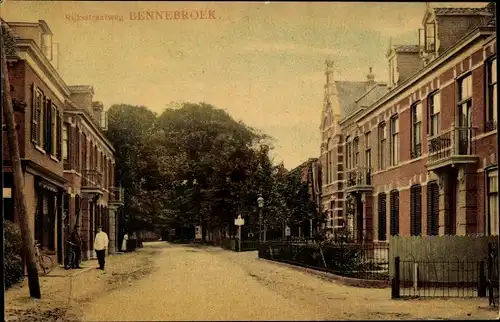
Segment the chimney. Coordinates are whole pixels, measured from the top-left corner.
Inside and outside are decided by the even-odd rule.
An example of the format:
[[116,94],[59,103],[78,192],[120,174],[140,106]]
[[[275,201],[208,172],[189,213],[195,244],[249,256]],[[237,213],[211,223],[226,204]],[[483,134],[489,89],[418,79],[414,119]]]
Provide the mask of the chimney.
[[52,60],[51,62],[54,68],[57,70],[59,69],[59,45],[58,43],[54,43],[53,45],[52,54]]
[[92,106],[93,110],[92,116],[95,122],[100,126],[101,126],[101,115],[103,111],[103,105],[101,102],[97,101],[96,102],[92,102]]
[[46,56],[49,61],[52,61],[52,37],[53,35],[46,22],[40,19],[39,24],[42,30],[41,35],[41,47],[42,53]]
[[375,85],[375,76],[372,71],[372,67],[369,68],[369,73],[367,75],[367,84],[370,88],[371,87]]

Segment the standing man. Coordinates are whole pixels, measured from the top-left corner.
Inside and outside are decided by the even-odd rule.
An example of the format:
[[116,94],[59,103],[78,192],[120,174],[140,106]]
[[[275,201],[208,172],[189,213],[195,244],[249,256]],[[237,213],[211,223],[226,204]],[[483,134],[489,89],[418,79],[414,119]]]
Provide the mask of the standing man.
[[97,269],[104,270],[105,262],[105,255],[109,242],[108,236],[104,231],[103,233],[102,228],[100,225],[97,229],[97,233],[94,242],[94,249],[95,249],[98,260],[99,266]]
[[71,233],[70,240],[73,245],[70,247],[73,247],[73,251],[75,252],[75,258],[73,263],[72,268],[80,269],[81,253],[82,240],[79,234],[79,226],[75,225],[73,229],[73,232]]

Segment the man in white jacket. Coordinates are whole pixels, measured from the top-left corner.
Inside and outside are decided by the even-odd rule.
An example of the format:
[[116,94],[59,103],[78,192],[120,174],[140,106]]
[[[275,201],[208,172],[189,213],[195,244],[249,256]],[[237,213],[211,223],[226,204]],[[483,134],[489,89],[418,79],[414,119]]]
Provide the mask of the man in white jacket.
[[95,249],[98,260],[99,265],[98,269],[103,270],[104,270],[105,262],[105,255],[109,242],[108,235],[104,232],[102,231],[102,227],[98,227],[94,242],[94,249]]

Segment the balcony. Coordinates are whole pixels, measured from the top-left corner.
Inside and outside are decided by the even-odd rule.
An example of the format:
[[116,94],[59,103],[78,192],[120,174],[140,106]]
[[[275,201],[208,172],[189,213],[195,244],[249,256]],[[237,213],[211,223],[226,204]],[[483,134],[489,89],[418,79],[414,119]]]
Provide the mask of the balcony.
[[475,129],[472,127],[453,127],[435,136],[428,138],[428,153],[427,166],[428,170],[436,170],[460,164],[467,164],[476,163],[478,160],[475,149],[475,143],[473,140]]
[[124,188],[120,187],[111,187],[110,190],[110,202],[112,202],[116,204],[123,204],[124,202]]
[[103,176],[101,172],[97,170],[92,170],[88,169],[82,171],[82,181],[81,185],[82,189],[91,190],[98,190],[98,192],[101,192],[102,188],[102,184]]
[[373,190],[371,179],[371,168],[367,167],[360,166],[356,166],[355,168],[347,170],[347,185],[346,192],[352,192],[359,191],[357,192],[369,191]]

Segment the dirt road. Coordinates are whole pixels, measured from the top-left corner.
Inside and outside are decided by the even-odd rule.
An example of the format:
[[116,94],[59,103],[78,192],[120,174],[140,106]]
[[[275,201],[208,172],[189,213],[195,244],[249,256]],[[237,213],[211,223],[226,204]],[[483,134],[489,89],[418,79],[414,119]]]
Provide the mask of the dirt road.
[[160,253],[155,256],[153,262],[154,272],[138,280],[123,288],[119,288],[93,300],[83,308],[84,312],[81,320],[88,321],[122,320],[124,321],[183,320],[293,320],[410,319],[490,319],[496,317],[496,311],[488,309],[487,299],[410,300],[406,301],[394,301],[390,299],[390,290],[368,289],[355,288],[328,281],[285,267],[257,259],[256,252],[237,253],[226,251],[213,247],[189,247],[156,243],[145,246],[160,248]]

